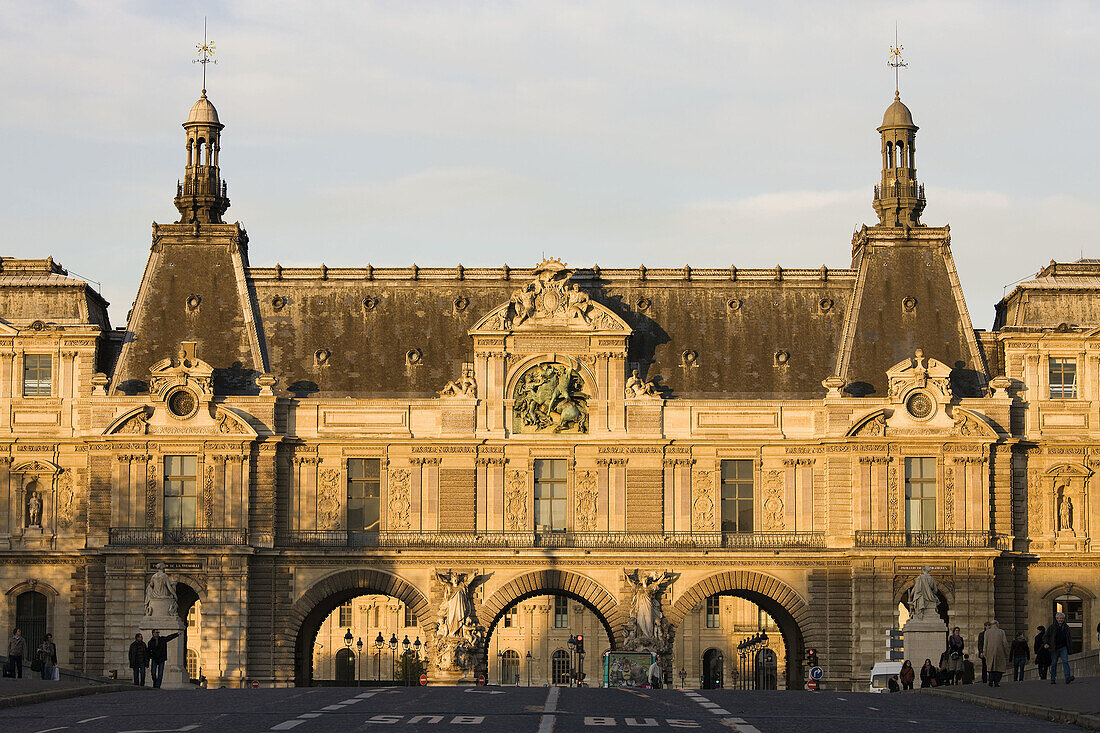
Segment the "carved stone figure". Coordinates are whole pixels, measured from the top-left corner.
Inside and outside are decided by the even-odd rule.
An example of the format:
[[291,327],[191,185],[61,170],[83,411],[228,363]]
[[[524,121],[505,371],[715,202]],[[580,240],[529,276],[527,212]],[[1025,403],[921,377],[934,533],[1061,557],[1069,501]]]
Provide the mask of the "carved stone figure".
[[156,570],[148,582],[145,592],[145,604],[146,616],[165,617],[175,618],[178,613],[175,583],[165,571],[165,564],[161,562],[156,564]]
[[669,571],[644,574],[639,570],[631,572],[624,569],[624,575],[632,590],[632,598],[633,630],[638,640],[650,640],[661,641],[663,636],[663,612],[661,606],[661,597],[670,584],[679,576]]
[[539,292],[533,288],[539,287],[537,281],[521,289],[517,289],[513,294],[511,298],[513,313],[511,321],[512,327],[518,326],[533,315],[535,311],[535,300]]
[[473,397],[477,397],[477,385],[476,380],[473,375],[473,370],[471,366],[467,364],[462,366],[462,374],[458,380],[451,381],[442,389],[437,393],[441,396],[452,396]]
[[579,291],[577,284],[572,284],[570,289],[567,294],[566,314],[572,318],[580,318],[583,322],[588,323],[588,319],[587,312],[590,307],[590,299],[587,293]]
[[449,571],[445,573],[436,573],[437,578],[444,586],[446,596],[439,609],[439,623],[436,633],[441,636],[451,636],[462,637],[468,620],[476,626],[476,615],[472,599],[472,592],[489,578],[489,575],[473,576],[469,574]]
[[909,594],[909,605],[912,619],[922,620],[928,612],[935,613],[939,600],[937,595],[938,587],[935,580],[931,575],[929,566],[924,566],[921,575],[917,577]]
[[627,380],[625,387],[625,396],[628,398],[651,397],[660,397],[653,380],[642,380],[639,375],[639,370],[635,369]]
[[588,424],[587,395],[582,392],[582,381],[576,371],[565,365],[550,363],[544,363],[534,367],[520,378],[515,389],[513,413],[516,432],[536,432],[545,431],[557,433],[567,430],[583,433],[587,432]]
[[32,491],[29,495],[27,503],[27,527],[41,527],[41,521],[42,503],[37,491]]
[[1061,531],[1073,531],[1073,509],[1070,497],[1062,495],[1059,505],[1059,525],[1058,529]]

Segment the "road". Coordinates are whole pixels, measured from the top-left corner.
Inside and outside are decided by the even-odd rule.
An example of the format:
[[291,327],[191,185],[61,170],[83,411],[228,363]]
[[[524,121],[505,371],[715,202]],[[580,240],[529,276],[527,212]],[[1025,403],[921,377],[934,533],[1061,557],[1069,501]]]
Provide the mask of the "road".
[[415,688],[325,688],[233,690],[136,691],[78,698],[0,711],[0,729],[6,733],[156,733],[180,731],[243,733],[292,730],[296,733],[359,731],[381,733],[388,731],[444,733],[474,729],[512,733],[555,733],[633,729],[785,732],[848,731],[893,733],[909,727],[927,733],[935,731],[986,730],[1001,733],[1068,730],[1065,726],[1007,714],[951,700],[916,694],[874,695],[866,693],[766,692],[535,688],[455,687]]

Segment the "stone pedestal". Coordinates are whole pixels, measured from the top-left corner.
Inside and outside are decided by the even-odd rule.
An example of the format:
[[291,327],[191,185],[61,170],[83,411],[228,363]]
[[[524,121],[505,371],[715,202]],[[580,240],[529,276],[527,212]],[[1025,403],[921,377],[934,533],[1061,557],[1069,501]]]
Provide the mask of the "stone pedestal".
[[905,658],[911,662],[915,670],[919,670],[923,664],[925,659],[931,659],[933,665],[938,667],[941,654],[946,648],[947,628],[942,619],[937,616],[927,616],[922,619],[910,619],[903,628]]
[[[188,689],[193,687],[188,676],[186,666],[186,651],[185,628],[182,620],[177,616],[165,615],[143,616],[140,632],[147,644],[152,636],[152,632],[155,628],[162,637],[175,633],[180,633],[178,637],[169,642],[167,647],[168,657],[166,661],[162,685],[162,689]],[[151,680],[147,680],[147,684],[151,684]]]

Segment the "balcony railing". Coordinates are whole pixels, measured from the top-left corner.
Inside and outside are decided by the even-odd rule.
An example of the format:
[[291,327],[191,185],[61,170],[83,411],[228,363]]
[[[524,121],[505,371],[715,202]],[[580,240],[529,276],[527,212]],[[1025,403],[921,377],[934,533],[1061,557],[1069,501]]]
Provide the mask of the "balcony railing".
[[109,531],[109,544],[125,546],[196,546],[247,545],[247,530],[234,528],[193,528],[173,529],[113,527]]
[[277,543],[284,546],[315,547],[442,548],[543,548],[618,549],[747,549],[825,548],[824,533],[804,532],[731,533],[711,532],[689,533],[588,532],[556,531],[524,532],[444,532],[397,531],[363,532],[340,530],[295,530],[280,536]]
[[888,531],[866,530],[855,532],[855,543],[857,547],[924,547],[947,548],[995,548],[1000,546],[1000,542],[987,531]]

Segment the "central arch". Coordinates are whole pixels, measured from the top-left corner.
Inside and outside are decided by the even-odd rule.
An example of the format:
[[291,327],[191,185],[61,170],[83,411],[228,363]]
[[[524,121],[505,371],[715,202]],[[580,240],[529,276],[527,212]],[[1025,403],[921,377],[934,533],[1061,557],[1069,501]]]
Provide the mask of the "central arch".
[[668,620],[676,626],[681,625],[685,617],[712,595],[730,595],[742,597],[756,604],[769,614],[778,626],[783,637],[786,651],[787,690],[800,690],[803,686],[802,661],[804,654],[806,636],[814,636],[816,622],[803,598],[791,587],[774,577],[750,571],[728,571],[706,577],[698,581],[682,594],[667,613]]
[[295,603],[290,613],[290,626],[295,638],[295,686],[308,686],[312,683],[314,645],[322,623],[341,604],[360,595],[371,594],[387,595],[398,599],[411,608],[422,628],[429,614],[428,601],[416,587],[396,576],[382,571],[366,569],[355,569],[337,572],[322,579],[309,588]]

